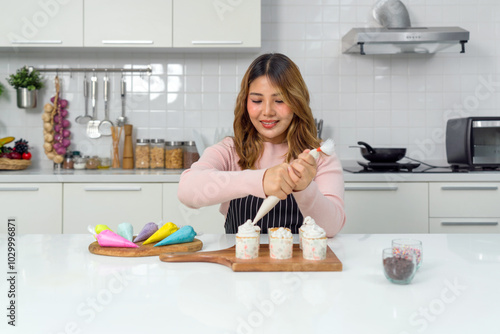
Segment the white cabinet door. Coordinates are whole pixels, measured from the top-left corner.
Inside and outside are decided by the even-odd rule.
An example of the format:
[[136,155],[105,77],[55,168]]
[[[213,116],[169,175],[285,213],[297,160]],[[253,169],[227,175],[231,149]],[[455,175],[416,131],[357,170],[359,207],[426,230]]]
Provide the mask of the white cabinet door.
[[430,183],[430,217],[500,217],[500,183],[479,183]]
[[180,202],[177,197],[178,183],[163,183],[163,218],[165,222],[172,222],[178,225],[191,225],[197,233],[225,233],[224,227],[225,217],[219,212],[219,205],[210,206],[197,209],[190,209]]
[[3,1],[0,13],[0,46],[24,47],[33,46],[68,47],[83,46],[83,0],[68,0],[64,1],[56,0],[49,1],[29,0],[21,1]]
[[63,233],[87,233],[87,225],[107,224],[115,232],[118,225],[123,222],[127,222],[133,225],[135,234],[148,222],[160,222],[162,214],[162,184],[148,183],[65,183],[64,190]]
[[346,223],[341,233],[428,233],[428,183],[360,183],[350,182],[345,184],[345,197]]
[[0,233],[6,233],[7,229],[7,219],[10,217],[15,217],[17,222],[17,232],[20,234],[34,233],[41,234],[58,234],[62,233],[62,184],[58,183],[28,184],[30,183],[10,184],[5,183],[0,185]]
[[85,0],[84,5],[84,46],[89,47],[172,47],[172,0]]
[[174,0],[173,7],[173,43],[174,47],[192,48],[215,47],[255,48],[261,46],[261,7],[260,0]]

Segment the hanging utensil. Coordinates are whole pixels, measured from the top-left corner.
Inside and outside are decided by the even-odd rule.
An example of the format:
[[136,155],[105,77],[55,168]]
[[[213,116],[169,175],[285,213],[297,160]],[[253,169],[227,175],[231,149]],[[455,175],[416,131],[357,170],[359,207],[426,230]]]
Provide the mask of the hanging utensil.
[[87,80],[86,73],[84,76],[83,89],[84,95],[85,111],[85,115],[76,117],[75,121],[80,124],[87,124],[92,118],[88,113],[88,95],[89,85]]
[[124,76],[122,74],[121,83],[121,97],[122,107],[121,116],[117,118],[117,124],[120,128],[121,127],[126,124],[127,120],[127,119],[125,116],[125,100],[126,84]]
[[106,73],[103,79],[104,85],[104,95],[103,93],[104,101],[104,107],[105,115],[104,120],[100,123],[99,128],[99,133],[103,136],[111,136],[112,132],[111,131],[112,126],[113,128],[113,124],[111,121],[109,117],[109,106],[108,102],[109,94],[109,78]]
[[101,135],[99,132],[99,128],[100,122],[97,118],[97,77],[95,72],[91,78],[91,97],[93,114],[92,116],[92,120],[88,122],[87,129],[87,134],[89,138],[91,138],[95,139],[100,137]]
[[321,138],[323,127],[323,119],[320,119],[318,123],[318,127],[317,125],[318,131],[318,139],[322,139]]

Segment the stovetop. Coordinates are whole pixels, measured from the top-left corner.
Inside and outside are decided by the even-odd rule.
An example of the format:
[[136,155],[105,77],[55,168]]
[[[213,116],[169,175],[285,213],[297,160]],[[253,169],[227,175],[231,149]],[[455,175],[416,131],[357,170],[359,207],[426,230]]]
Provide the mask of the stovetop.
[[367,161],[358,161],[354,164],[348,164],[343,166],[343,169],[348,172],[355,173],[466,173],[471,172],[467,169],[457,169],[450,166],[436,166],[418,162],[407,161],[403,161],[391,163],[375,163]]

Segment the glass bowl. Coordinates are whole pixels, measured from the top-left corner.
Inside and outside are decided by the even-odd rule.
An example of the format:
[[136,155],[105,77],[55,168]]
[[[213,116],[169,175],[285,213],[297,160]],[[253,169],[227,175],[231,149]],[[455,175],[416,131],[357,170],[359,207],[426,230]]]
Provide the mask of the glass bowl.
[[404,257],[399,254],[393,253],[393,248],[385,248],[382,255],[384,273],[385,277],[391,282],[397,284],[409,284],[412,280],[416,272],[417,268],[417,256],[415,252],[408,252]]
[[393,239],[392,244],[393,254],[398,254],[402,257],[406,257],[409,253],[413,252],[416,253],[417,261],[417,271],[422,264],[423,254],[422,242],[418,240],[414,239]]

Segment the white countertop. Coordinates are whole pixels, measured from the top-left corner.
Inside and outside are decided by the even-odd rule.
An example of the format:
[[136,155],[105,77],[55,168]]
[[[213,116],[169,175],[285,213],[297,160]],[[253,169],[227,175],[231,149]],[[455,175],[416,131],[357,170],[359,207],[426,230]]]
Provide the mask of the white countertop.
[[[341,235],[329,240],[329,245],[343,263],[343,272],[315,272],[235,273],[225,266],[209,263],[163,263],[157,257],[137,258],[121,258],[93,255],[86,249],[93,240],[91,235],[18,235],[17,328],[6,325],[7,283],[5,278],[1,280],[0,288],[3,300],[2,333],[179,333],[390,333],[398,334],[429,333],[498,333],[498,315],[500,311],[500,235],[435,235],[420,234],[407,236],[423,240],[423,263],[411,284],[402,286],[390,283],[382,274],[381,249],[390,246],[391,240],[404,235]],[[203,251],[222,249],[234,245],[234,235],[202,235]],[[0,235],[0,243],[6,264],[6,235]]]
[[[51,183],[55,182],[70,183],[111,183],[115,182],[126,183],[154,183],[158,182],[163,183],[171,183],[179,182],[180,174],[184,171],[181,169],[175,169],[171,170],[163,169],[136,169],[128,170],[118,169],[96,170],[55,170],[49,167],[30,167],[26,169],[18,171],[0,171],[0,183]],[[344,171],[344,178],[345,182],[385,182],[389,183],[406,182],[500,182],[500,171],[485,171],[450,173],[435,173],[431,172],[419,173],[353,173]]]

